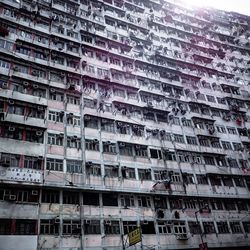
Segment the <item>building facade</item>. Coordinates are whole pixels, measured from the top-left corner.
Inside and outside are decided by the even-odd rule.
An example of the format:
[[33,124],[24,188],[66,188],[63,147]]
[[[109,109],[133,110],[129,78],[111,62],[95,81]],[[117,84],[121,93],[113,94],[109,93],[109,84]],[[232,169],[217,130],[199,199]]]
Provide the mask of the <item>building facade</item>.
[[142,234],[142,241],[130,249],[198,249],[202,241],[211,249],[246,248],[250,246],[250,118],[250,18],[243,15],[211,9],[192,9],[176,1],[143,0],[0,0],[0,249],[43,250],[120,250],[128,247],[128,233],[139,227]]

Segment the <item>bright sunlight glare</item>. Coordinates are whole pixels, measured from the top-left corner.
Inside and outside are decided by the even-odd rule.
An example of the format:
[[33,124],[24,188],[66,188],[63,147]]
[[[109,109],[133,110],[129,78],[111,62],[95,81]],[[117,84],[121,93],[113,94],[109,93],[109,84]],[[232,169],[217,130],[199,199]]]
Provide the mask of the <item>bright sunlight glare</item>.
[[180,0],[188,6],[209,7],[222,10],[236,12],[250,16],[250,0]]

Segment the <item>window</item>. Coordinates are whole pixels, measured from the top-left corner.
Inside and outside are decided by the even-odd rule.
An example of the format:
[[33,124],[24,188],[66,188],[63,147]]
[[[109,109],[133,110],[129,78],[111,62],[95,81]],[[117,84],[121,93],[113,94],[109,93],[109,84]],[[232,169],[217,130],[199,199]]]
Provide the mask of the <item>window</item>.
[[185,143],[184,138],[184,136],[183,135],[175,134],[173,136],[175,142],[180,143]]
[[149,196],[138,196],[138,206],[141,207],[151,207],[151,201]]
[[85,146],[86,150],[99,151],[99,141],[96,139],[92,140],[86,139],[85,142]]
[[244,222],[243,221],[243,225],[245,233],[250,233],[250,222],[248,221]]
[[198,145],[197,140],[197,138],[192,136],[186,136],[187,144],[194,145]]
[[103,202],[103,206],[116,206],[117,208],[118,204],[118,198],[117,194],[113,193],[112,194],[110,193],[103,193],[102,196],[103,200],[102,198]]
[[56,122],[61,122],[62,124],[63,120],[64,114],[63,110],[62,112],[51,111],[50,109],[48,116],[48,120]]
[[174,234],[182,238],[186,238],[187,236],[187,231],[186,227],[185,222],[174,222],[173,224],[173,228]]
[[111,141],[106,141],[104,142],[103,143],[103,153],[117,154],[116,153],[116,144],[114,143],[109,142]]
[[226,100],[223,98],[217,97],[217,102],[220,104],[226,105]]
[[135,155],[138,157],[148,157],[147,147],[142,145],[135,145]]
[[229,134],[235,134],[236,136],[237,132],[236,128],[231,127],[227,127],[227,130]]
[[223,205],[221,200],[217,199],[212,199],[210,202],[213,210],[223,210]]
[[112,133],[115,133],[115,125],[114,121],[105,119],[102,119],[101,122],[101,129],[104,131]]
[[63,220],[63,227],[62,234],[65,235],[80,235],[81,233],[81,225],[80,221],[76,220]]
[[81,161],[73,160],[67,160],[66,165],[66,171],[70,173],[82,173],[82,163]]
[[216,233],[215,229],[214,222],[203,222],[204,232],[206,234],[211,234]]
[[199,144],[202,146],[206,147],[210,147],[210,144],[208,139],[203,137],[200,137],[199,140]]
[[75,96],[71,96],[67,95],[67,102],[70,104],[76,105],[80,105],[80,98]]
[[233,147],[235,151],[241,151],[243,147],[242,147],[241,143],[239,143],[233,142],[232,145],[233,143]]
[[215,97],[210,95],[205,96],[207,97],[207,101],[210,102],[211,102],[215,103],[216,101],[215,102]]
[[142,234],[155,234],[155,229],[154,222],[152,221],[141,221],[141,226],[140,224]]
[[70,148],[77,148],[79,151],[81,148],[81,143],[80,138],[76,137],[78,136],[73,136],[69,137],[68,135],[67,140],[67,147]]
[[63,102],[64,97],[63,93],[60,93],[54,90],[55,89],[50,89],[49,95],[49,99],[54,101]]
[[224,203],[225,209],[228,210],[236,210],[236,205],[235,201],[231,200],[225,200]]
[[244,181],[242,177],[235,177],[233,178],[236,186],[239,187],[245,187]]
[[159,234],[171,234],[171,224],[173,223],[166,221],[158,221],[158,225],[157,223]]
[[170,205],[170,209],[182,209],[183,207],[182,203],[182,199],[177,199],[171,198],[169,199]]
[[84,205],[88,205],[99,206],[99,194],[97,193],[89,193],[85,192],[84,194],[83,192],[83,203]]
[[195,234],[200,234],[201,232],[200,224],[197,224],[197,222],[188,222],[189,230],[190,230],[190,234],[194,235]]
[[206,165],[215,165],[215,161],[213,157],[209,156],[204,156],[204,161]]
[[223,176],[222,180],[224,185],[224,186],[233,187],[233,185],[232,178],[229,176]]
[[96,220],[84,220],[84,234],[99,234],[101,233],[100,226],[100,221]]
[[46,190],[42,190],[42,203],[59,203],[59,191]]
[[224,126],[221,126],[217,125],[216,128],[219,133],[226,133],[226,130]]
[[188,120],[185,118],[186,119],[182,118],[181,121],[182,121],[182,125],[188,127],[192,127],[192,123],[191,120]]
[[133,156],[133,149],[132,144],[129,144],[121,142],[119,144],[119,149],[120,155],[131,156]]
[[112,166],[106,165],[104,166],[105,170],[105,177],[108,177],[113,178],[118,177],[119,172],[118,170],[118,166]]
[[208,183],[208,181],[206,175],[196,175],[197,180],[198,184],[207,185]]
[[86,174],[96,176],[101,176],[101,166],[98,164],[92,164],[88,166],[86,166]]
[[138,175],[140,180],[150,180],[152,179],[151,174],[151,170],[149,169],[138,169]]
[[171,181],[175,183],[181,183],[182,182],[181,179],[180,173],[176,172],[173,172],[171,175]]
[[213,186],[217,185],[215,186],[221,186],[221,177],[219,176],[212,176],[210,177],[211,185]]
[[10,219],[0,219],[0,235],[9,235],[11,234],[11,230],[12,220]]
[[228,150],[232,150],[232,146],[230,142],[226,141],[221,141],[223,149]]
[[79,193],[75,192],[71,192],[63,191],[63,204],[70,204],[79,205]]
[[122,167],[121,173],[122,171],[122,177],[125,178],[129,179],[133,179],[137,178],[135,176],[135,169],[133,168]]
[[137,228],[137,221],[123,221],[123,230],[125,235],[134,230]]
[[193,199],[185,199],[183,200],[184,206],[184,208],[189,209],[196,209],[196,201]]
[[63,171],[63,160],[59,159],[47,158],[46,165],[46,169],[48,170],[59,171]]
[[78,126],[79,128],[80,124],[80,117],[78,116],[71,116],[71,114],[68,114],[67,117],[67,125]]
[[122,208],[123,207],[133,207],[135,206],[135,202],[134,197],[133,195],[120,195],[120,200]]
[[211,107],[211,115],[215,117],[221,117],[221,114],[219,110],[217,109],[212,109]]
[[242,228],[241,230],[240,222],[230,222],[230,226],[233,234],[240,233],[242,233]]
[[120,228],[119,221],[116,221],[104,220],[104,230],[105,234],[109,235],[112,234],[120,234]]
[[229,228],[227,222],[217,222],[218,233],[221,234],[229,233]]
[[9,154],[5,153],[0,153],[0,160],[2,165],[14,167],[19,167],[20,155]]
[[59,233],[59,227],[60,223],[58,223],[55,219],[47,220],[41,219],[40,224],[40,234],[43,235],[58,235]]
[[177,117],[173,117],[173,121],[172,119],[173,123],[171,124],[176,125],[180,125],[180,119]]
[[162,154],[161,150],[154,149],[150,149],[150,154],[151,158],[156,159],[162,159]]
[[63,146],[63,140],[64,136],[63,132],[62,134],[56,134],[48,133],[48,144],[53,145]]
[[229,166],[233,168],[238,168],[239,167],[238,163],[236,159],[229,158],[228,161]]
[[84,118],[84,123],[85,127],[96,129],[98,128],[98,118],[96,117],[91,116],[87,115],[85,115]]
[[219,139],[211,139],[211,147],[216,148],[221,148],[220,142]]
[[130,134],[130,126],[131,125],[127,124],[121,122],[117,122],[117,133],[124,134]]

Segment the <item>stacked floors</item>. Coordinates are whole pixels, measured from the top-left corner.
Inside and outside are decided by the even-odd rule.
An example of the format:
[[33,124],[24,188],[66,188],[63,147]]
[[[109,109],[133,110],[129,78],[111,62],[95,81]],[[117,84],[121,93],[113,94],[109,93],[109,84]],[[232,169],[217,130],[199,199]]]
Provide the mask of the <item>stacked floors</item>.
[[128,247],[128,233],[139,227],[143,240],[130,249],[198,249],[201,242],[206,243],[209,249],[249,248],[250,242],[250,86],[250,53],[249,38],[250,18],[243,15],[208,9],[188,9],[176,1],[144,0],[2,0],[0,6],[0,248],[6,250],[18,249],[23,250],[75,250],[124,249]]

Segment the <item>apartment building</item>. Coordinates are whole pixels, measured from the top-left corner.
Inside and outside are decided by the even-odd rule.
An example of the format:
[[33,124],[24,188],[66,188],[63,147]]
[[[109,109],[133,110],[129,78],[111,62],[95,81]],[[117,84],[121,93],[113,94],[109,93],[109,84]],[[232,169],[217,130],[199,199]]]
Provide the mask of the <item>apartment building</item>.
[[[178,1],[151,0],[0,0],[0,249],[9,250],[94,250],[149,249],[153,250],[178,249],[210,249],[249,249],[250,243],[250,48],[250,17],[239,14],[204,8],[188,8]],[[137,228],[141,229],[142,241],[129,247],[128,234]]]

